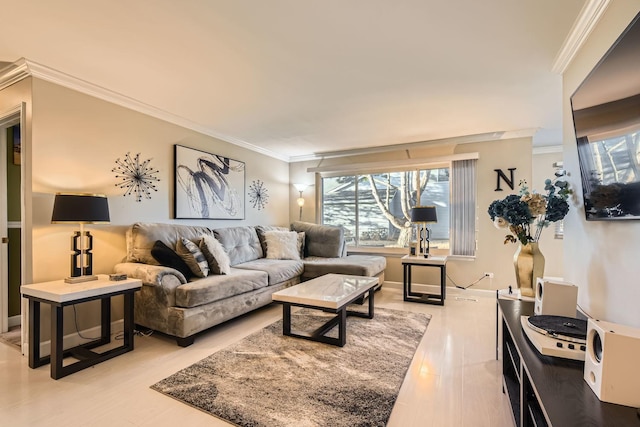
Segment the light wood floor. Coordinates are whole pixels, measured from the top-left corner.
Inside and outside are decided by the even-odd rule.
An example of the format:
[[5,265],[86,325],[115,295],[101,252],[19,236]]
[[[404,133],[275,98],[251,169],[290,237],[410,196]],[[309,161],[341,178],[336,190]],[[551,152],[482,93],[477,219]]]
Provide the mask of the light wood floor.
[[[180,349],[173,341],[160,336],[136,337],[134,351],[56,381],[50,378],[48,365],[34,370],[29,368],[26,358],[10,346],[0,343],[0,423],[4,426],[180,426],[229,426],[225,422],[151,390],[150,385],[273,322],[281,317],[281,306],[272,305],[218,327],[198,337],[193,346]],[[387,287],[376,295],[376,306],[431,314],[432,318],[405,380],[388,423],[389,427],[512,426],[507,400],[501,389],[501,366],[495,359],[495,299],[492,294],[481,296],[469,293],[449,291],[445,307],[403,302],[400,290]]]

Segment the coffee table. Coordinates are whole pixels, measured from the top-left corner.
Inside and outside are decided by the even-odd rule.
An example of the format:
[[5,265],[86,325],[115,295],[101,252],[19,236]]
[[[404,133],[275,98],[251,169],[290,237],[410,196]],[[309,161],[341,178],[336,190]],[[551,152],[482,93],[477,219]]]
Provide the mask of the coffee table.
[[[283,304],[283,335],[290,336],[325,343],[342,347],[346,344],[346,317],[351,315],[370,319],[374,317],[374,289],[378,283],[378,278],[335,274],[328,274],[279,291],[272,294],[273,300]],[[337,314],[314,331],[309,333],[303,332],[291,332],[291,306],[304,307]],[[347,306],[366,294],[368,291],[368,312],[364,313],[347,310]],[[326,335],[329,331],[338,325],[338,338],[330,337]]]

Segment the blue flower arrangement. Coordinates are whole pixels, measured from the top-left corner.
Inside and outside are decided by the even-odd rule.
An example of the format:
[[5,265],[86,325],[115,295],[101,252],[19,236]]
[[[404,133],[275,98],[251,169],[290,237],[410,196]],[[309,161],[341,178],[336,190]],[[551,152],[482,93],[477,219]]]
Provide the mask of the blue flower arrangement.
[[567,200],[572,192],[566,181],[546,179],[545,184],[545,194],[535,193],[530,193],[526,181],[520,181],[518,194],[509,195],[503,199],[493,201],[488,208],[488,213],[496,228],[508,228],[511,233],[505,237],[505,244],[519,242],[525,245],[531,242],[538,242],[543,228],[548,227],[550,223],[562,220],[569,211],[569,204]]

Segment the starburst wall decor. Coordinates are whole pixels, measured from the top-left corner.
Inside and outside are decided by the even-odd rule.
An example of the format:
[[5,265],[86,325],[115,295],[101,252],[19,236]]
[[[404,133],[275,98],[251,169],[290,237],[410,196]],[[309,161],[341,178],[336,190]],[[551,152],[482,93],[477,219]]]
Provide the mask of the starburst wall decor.
[[136,202],[142,202],[143,195],[146,199],[151,199],[151,191],[158,191],[154,183],[161,180],[154,175],[160,172],[149,165],[151,158],[141,162],[139,153],[132,158],[128,152],[122,160],[118,158],[115,162],[117,166],[111,170],[116,174],[116,178],[120,180],[115,186],[125,190],[123,197],[129,195],[135,196]]
[[249,187],[249,200],[253,207],[259,210],[264,209],[268,201],[268,191],[261,180],[255,180]]

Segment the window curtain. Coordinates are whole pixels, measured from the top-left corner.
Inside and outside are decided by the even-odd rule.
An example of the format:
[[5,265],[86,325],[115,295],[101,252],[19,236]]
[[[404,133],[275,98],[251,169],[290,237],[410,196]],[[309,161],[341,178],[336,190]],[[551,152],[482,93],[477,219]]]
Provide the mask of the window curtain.
[[475,239],[476,233],[475,225],[476,211],[476,169],[477,159],[452,161],[451,204],[450,218],[451,224],[450,249],[451,255],[466,256],[475,256],[476,243]]

